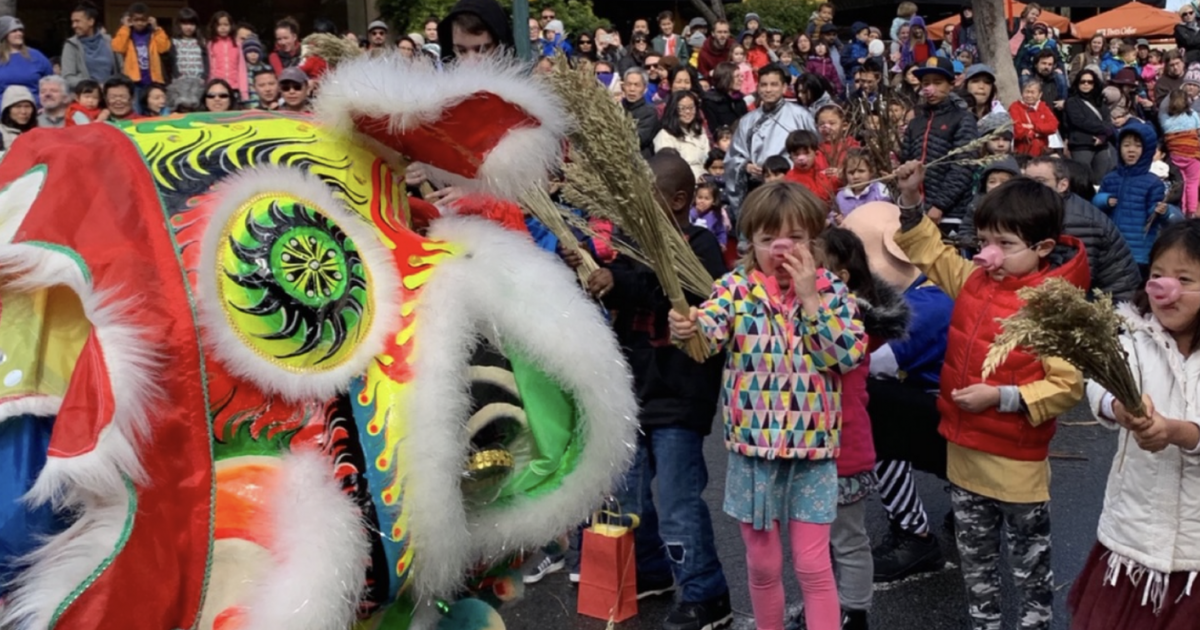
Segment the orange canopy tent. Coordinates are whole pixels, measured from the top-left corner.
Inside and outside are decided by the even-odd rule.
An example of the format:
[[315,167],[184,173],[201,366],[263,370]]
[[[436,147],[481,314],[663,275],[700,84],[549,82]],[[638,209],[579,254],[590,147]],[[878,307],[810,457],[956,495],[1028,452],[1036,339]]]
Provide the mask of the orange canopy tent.
[[1168,38],[1173,36],[1175,26],[1182,21],[1177,13],[1160,9],[1135,1],[1126,4],[1076,24],[1078,35],[1083,40],[1089,39],[1097,33],[1106,37]]
[[[1049,11],[1043,11],[1038,20],[1060,31],[1065,38],[1069,32],[1071,24],[1067,18]],[[944,30],[947,25],[958,25],[961,20],[961,16],[957,14],[950,17],[934,23],[927,26],[927,32],[930,38],[936,40],[942,40],[944,36]],[[1012,1],[1011,6],[1011,12],[1006,16],[1011,20],[1014,13],[1019,17],[1026,5],[1020,2]]]

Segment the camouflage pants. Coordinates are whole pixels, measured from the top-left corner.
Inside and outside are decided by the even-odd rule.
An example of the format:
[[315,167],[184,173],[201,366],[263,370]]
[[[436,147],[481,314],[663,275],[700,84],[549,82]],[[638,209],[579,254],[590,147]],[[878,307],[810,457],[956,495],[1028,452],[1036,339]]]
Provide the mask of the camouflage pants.
[[956,525],[956,542],[960,553],[972,630],[1001,630],[1001,591],[1000,558],[1002,533],[1008,545],[1008,564],[1011,568],[1016,591],[1021,597],[1019,627],[1023,630],[1050,630],[1054,595],[1051,564],[1051,531],[1049,503],[1018,504],[994,500],[953,485],[951,499]]

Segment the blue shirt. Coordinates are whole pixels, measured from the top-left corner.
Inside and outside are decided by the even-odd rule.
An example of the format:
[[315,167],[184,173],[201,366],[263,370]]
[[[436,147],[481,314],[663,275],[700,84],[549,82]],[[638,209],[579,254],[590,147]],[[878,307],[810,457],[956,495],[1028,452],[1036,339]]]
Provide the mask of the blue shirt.
[[40,108],[40,101],[38,89],[38,84],[41,78],[48,76],[53,72],[50,62],[41,52],[27,47],[28,57],[19,53],[11,54],[7,63],[0,66],[0,95],[9,85],[20,85],[29,89],[33,95],[36,107]]

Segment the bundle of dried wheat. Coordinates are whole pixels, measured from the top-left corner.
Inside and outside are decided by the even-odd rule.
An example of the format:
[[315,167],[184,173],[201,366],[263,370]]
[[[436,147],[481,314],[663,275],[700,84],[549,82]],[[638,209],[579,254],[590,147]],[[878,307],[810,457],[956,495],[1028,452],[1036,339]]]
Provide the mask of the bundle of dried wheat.
[[580,257],[583,263],[575,269],[581,284],[585,289],[589,278],[599,267],[588,251],[582,247],[570,229],[562,212],[558,205],[554,203],[545,190],[539,187],[529,189],[519,197],[519,201],[523,208],[546,227],[556,238],[565,250],[574,250]]
[[[598,217],[607,218],[633,239],[656,274],[673,308],[685,314],[689,309],[680,277],[689,277],[688,286],[701,285],[706,288],[698,293],[705,296],[711,288],[711,278],[684,238],[682,231],[658,195],[653,174],[641,154],[633,121],[591,74],[574,71],[560,55],[550,76],[551,86],[565,105],[574,125],[569,137],[571,144],[570,161],[563,167],[566,178],[563,194],[569,202]],[[688,342],[685,349],[692,358],[703,361],[709,354],[708,342],[698,335]]]
[[1137,383],[1128,365],[1128,357],[1117,336],[1124,320],[1115,312],[1110,295],[1097,291],[1094,302],[1087,301],[1085,292],[1061,278],[1053,278],[1038,286],[1021,289],[1017,294],[1026,302],[1018,312],[1002,321],[1003,330],[992,343],[983,365],[985,378],[996,370],[1016,347],[1027,347],[1037,355],[1059,357],[1070,363],[1113,395],[1132,414],[1140,417],[1146,413]]
[[[925,164],[926,169],[936,166],[950,166],[985,167],[1008,157],[1004,154],[995,154],[984,156],[978,155],[986,143],[997,135],[1011,131],[1011,124],[1006,124],[979,138],[963,146],[951,151],[944,156]],[[867,184],[872,184],[876,182],[886,182],[894,179],[894,174],[889,174],[872,180]]]

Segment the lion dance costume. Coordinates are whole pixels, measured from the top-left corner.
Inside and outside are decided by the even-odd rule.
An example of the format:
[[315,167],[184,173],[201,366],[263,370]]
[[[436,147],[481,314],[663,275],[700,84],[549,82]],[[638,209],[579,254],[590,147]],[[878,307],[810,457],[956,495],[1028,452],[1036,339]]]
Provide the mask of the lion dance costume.
[[503,60],[439,71],[393,59],[359,58],[328,71],[316,118],[259,112],[190,115],[132,123],[34,131],[21,137],[0,163],[0,440],[7,467],[0,532],[5,627],[40,630],[289,630],[402,629],[442,625],[465,602],[507,598],[505,572],[515,551],[540,545],[584,518],[628,465],[637,424],[630,379],[612,334],[567,269],[524,236],[480,218],[452,215],[433,221],[424,235],[414,232],[401,178],[407,160],[421,161],[449,180],[508,199],[541,179],[557,158],[566,122],[550,90]]

